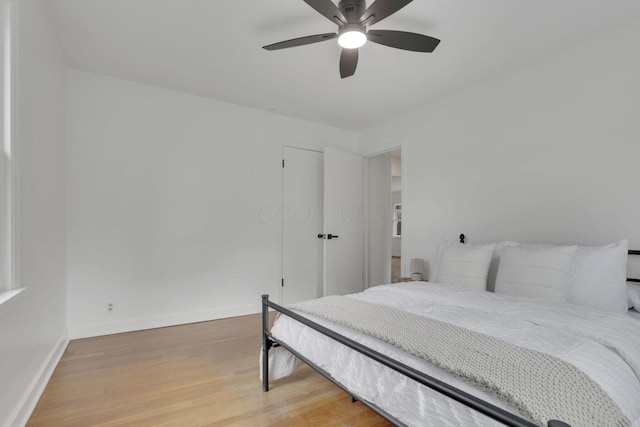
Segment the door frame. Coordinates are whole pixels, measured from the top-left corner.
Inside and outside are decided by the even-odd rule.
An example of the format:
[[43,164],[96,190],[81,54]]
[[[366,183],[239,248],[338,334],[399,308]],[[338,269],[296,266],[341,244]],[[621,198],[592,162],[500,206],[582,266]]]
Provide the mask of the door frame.
[[[406,192],[405,176],[406,170],[406,142],[404,137],[400,139],[365,152],[362,155],[365,160],[375,156],[385,154],[400,149],[401,153],[401,168],[402,174],[401,185],[401,189],[403,209],[403,223],[405,217],[404,215],[407,211],[407,205],[405,204]],[[365,217],[365,230],[368,230],[364,234],[364,282],[366,287],[368,287],[369,279],[369,234],[368,232],[370,220],[370,212],[366,208]],[[364,161],[364,206],[368,207],[369,199],[368,195],[369,187],[369,178],[368,161]],[[405,277],[406,275],[404,259],[401,265],[401,276]],[[405,254],[405,239],[401,239],[401,254]],[[403,231],[407,229],[403,225]]]

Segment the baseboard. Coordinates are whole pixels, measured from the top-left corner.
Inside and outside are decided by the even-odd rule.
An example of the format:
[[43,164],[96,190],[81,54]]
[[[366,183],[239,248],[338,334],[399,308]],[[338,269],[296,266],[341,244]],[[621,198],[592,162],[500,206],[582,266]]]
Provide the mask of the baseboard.
[[261,309],[260,303],[233,307],[174,314],[163,316],[158,316],[120,320],[120,321],[87,325],[79,326],[69,326],[70,339],[76,339],[121,333],[192,323],[214,320],[251,314],[259,313]]
[[53,347],[49,354],[41,366],[13,413],[9,416],[6,426],[16,427],[26,425],[59,362],[63,355],[67,347],[69,340],[65,338],[60,340],[57,345]]

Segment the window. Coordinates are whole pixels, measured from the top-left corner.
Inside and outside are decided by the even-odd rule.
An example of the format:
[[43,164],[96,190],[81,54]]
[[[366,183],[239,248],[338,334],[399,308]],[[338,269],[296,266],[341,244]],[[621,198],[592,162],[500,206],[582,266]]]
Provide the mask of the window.
[[393,215],[393,236],[396,237],[400,237],[401,235],[401,227],[402,221],[401,208],[401,204],[394,204]]
[[15,50],[13,17],[15,13],[13,0],[0,0],[0,24],[1,28],[0,47],[0,94],[2,101],[2,113],[0,119],[0,292],[14,289],[15,283],[15,268],[14,201],[14,172],[13,164],[14,108],[14,64]]

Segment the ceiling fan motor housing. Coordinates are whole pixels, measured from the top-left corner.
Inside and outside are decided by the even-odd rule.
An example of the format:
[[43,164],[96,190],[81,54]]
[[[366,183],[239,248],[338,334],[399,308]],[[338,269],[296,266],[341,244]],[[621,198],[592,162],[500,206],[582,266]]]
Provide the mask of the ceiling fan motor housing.
[[366,4],[365,0],[340,0],[338,7],[339,9],[344,15],[349,23],[359,22],[360,18],[364,13],[366,9]]

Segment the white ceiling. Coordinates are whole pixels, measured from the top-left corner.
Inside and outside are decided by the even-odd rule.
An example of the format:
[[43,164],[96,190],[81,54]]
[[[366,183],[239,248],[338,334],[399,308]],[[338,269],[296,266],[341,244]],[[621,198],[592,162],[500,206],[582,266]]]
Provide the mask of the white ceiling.
[[[359,131],[430,102],[436,98],[558,52],[582,41],[640,19],[640,0],[415,0],[396,14],[372,27],[378,29],[392,29],[423,33],[443,40],[434,53],[408,52],[370,43],[360,49],[360,59],[355,76],[342,80],[337,72],[340,50],[335,40],[316,44],[270,52],[263,50],[261,46],[301,36],[336,31],[335,25],[299,0],[46,0],[61,40],[69,66],[80,69],[282,114],[349,130]],[[598,52],[594,52],[594,61],[598,61]]]

